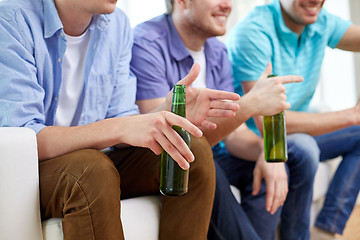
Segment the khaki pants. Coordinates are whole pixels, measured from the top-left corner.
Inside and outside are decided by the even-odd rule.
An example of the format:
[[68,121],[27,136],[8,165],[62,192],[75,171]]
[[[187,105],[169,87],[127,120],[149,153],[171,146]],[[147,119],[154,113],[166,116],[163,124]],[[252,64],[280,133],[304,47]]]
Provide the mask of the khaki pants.
[[[53,217],[63,218],[64,240],[99,240],[124,239],[120,216],[120,199],[153,194],[159,194],[160,157],[149,150],[144,148],[130,147],[105,154],[99,151],[90,149],[77,151],[52,159],[40,162],[40,192],[41,212],[43,220]],[[175,197],[162,196],[162,207],[160,225],[160,234],[159,239],[170,240],[183,239],[206,240],[215,189],[215,170],[210,147],[205,138],[196,139],[192,138],[192,150],[195,156],[195,162],[191,163],[189,185],[189,191],[185,196]]]

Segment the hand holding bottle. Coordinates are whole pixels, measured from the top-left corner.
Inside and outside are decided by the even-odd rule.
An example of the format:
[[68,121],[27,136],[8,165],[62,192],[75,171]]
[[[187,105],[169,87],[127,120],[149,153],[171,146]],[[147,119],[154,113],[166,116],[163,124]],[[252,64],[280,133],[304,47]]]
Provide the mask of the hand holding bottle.
[[[160,192],[165,195],[170,195],[174,196],[183,195],[187,193],[188,189],[189,169],[182,169],[170,155],[164,150],[163,150],[161,158],[160,183]],[[182,117],[186,118],[186,103],[185,99],[186,85],[175,85],[173,89],[173,97],[171,109],[171,112]],[[190,144],[191,138],[190,134],[184,129],[178,126],[173,126],[173,129],[177,132],[187,145],[190,149]]]
[[282,76],[278,76],[270,78],[267,76],[271,74],[272,68],[271,64],[269,63],[260,78],[256,81],[250,82],[246,82],[246,85],[243,84],[244,90],[249,93],[244,95],[244,97],[251,98],[250,103],[256,103],[258,104],[253,104],[251,116],[261,115],[266,116],[274,115],[280,112],[290,108],[290,103],[286,102],[286,97],[284,84],[290,83],[299,82],[303,81],[303,77],[294,75]]
[[[264,146],[265,160],[269,162],[285,162],[287,159],[287,149],[286,128],[285,115],[283,111],[273,116],[263,116],[263,132]],[[275,73],[268,76],[269,78],[276,77]]]

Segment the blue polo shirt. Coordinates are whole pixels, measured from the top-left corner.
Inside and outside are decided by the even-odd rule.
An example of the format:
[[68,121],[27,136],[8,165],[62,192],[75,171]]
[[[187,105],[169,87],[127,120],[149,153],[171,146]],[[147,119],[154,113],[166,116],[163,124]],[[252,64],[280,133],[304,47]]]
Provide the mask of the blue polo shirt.
[[[0,127],[14,126],[31,128],[37,133],[44,127],[53,125],[62,81],[62,61],[66,48],[67,43],[62,24],[54,4],[53,0],[13,0],[0,2]],[[128,19],[121,10],[116,9],[114,13],[105,15],[95,15],[88,28],[90,37],[88,52],[86,62],[83,95],[83,107],[80,118],[76,125],[82,125],[109,118],[130,115],[138,113],[138,109],[135,103],[136,83],[136,78],[131,74],[129,65],[131,57],[132,34]]]
[[[186,48],[174,26],[172,19],[169,15],[161,15],[135,27],[134,32],[134,43],[132,51],[131,69],[137,77],[137,100],[140,100],[165,97],[166,95],[178,81],[186,76],[190,70],[194,62],[189,52]],[[227,53],[225,45],[215,38],[209,38],[204,45],[204,49],[206,61],[206,84],[208,88],[229,91],[234,91],[233,86],[233,80],[231,72],[231,65],[228,59]]]
[[[241,22],[236,25],[230,33],[226,42],[233,71],[235,91],[240,94],[244,94],[241,88],[241,82],[246,81],[254,81],[258,79],[264,70],[268,62],[271,62],[273,66],[273,72],[280,76],[287,75],[301,75],[305,80],[301,83],[285,84],[287,98],[291,105],[291,110],[298,111],[307,111],[310,102],[312,98],[319,79],[320,72],[326,46],[335,48],[347,29],[352,24],[328,12],[323,8],[320,13],[317,21],[313,24],[306,26],[301,36],[293,32],[286,26],[281,12],[281,8],[279,0],[273,0],[270,4],[257,7]],[[253,120],[252,119],[247,123],[251,129],[258,133]]]

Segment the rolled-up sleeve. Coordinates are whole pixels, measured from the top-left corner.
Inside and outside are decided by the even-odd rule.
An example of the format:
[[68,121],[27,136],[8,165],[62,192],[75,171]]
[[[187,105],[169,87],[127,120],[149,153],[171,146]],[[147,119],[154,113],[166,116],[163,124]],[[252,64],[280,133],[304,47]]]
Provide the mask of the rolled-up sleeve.
[[25,31],[20,31],[15,17],[13,18],[8,18],[0,17],[0,81],[0,127],[28,127],[33,129],[37,133],[45,126],[44,121],[44,109],[43,105],[44,91],[42,87],[38,84],[37,77],[37,70],[35,66],[35,60],[33,56],[33,50],[29,43],[29,39]]

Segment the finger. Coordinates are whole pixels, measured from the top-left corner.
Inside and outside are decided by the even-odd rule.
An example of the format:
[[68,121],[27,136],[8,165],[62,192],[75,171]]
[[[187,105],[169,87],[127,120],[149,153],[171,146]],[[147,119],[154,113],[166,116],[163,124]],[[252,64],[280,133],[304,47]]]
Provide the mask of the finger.
[[290,75],[286,76],[280,76],[276,78],[279,79],[282,84],[297,82],[302,82],[304,80],[303,77],[295,75]]
[[260,79],[266,79],[268,75],[270,75],[272,72],[272,66],[271,62],[268,62],[266,67],[264,71],[260,77]]
[[273,214],[274,214],[280,205],[282,201],[283,195],[282,196],[283,191],[282,186],[282,182],[280,181],[281,182],[276,181],[275,184],[275,192],[273,200],[273,204],[272,204],[270,213]]
[[210,103],[210,108],[215,109],[221,109],[234,111],[234,112],[239,110],[239,104],[236,102],[229,101],[225,100],[212,100]]
[[195,81],[199,74],[200,70],[200,65],[198,63],[194,63],[192,67],[186,77],[181,80],[176,84],[179,84],[189,86]]
[[[169,129],[171,130],[166,129],[163,133],[166,135],[160,134],[156,137],[156,140],[162,147],[178,164],[181,168],[185,170],[189,168],[190,166],[188,162],[189,160],[192,161],[194,160],[194,157],[190,150],[185,143],[178,134],[171,128]],[[169,132],[165,133],[167,130]]]
[[184,140],[174,129],[169,126],[167,126],[163,128],[163,133],[166,140],[170,142],[170,144],[174,146],[181,155],[189,162],[193,162],[194,160],[194,156],[190,150],[188,146]]
[[154,143],[149,145],[148,148],[152,151],[157,155],[160,155],[162,153],[163,149],[156,140],[155,142],[154,140]]
[[291,108],[291,104],[287,102],[286,101],[284,108],[286,109],[290,109]]
[[193,124],[188,120],[175,114],[168,112],[166,112],[166,119],[171,127],[173,125],[182,127],[183,128],[191,134],[196,137],[200,137],[203,135],[202,131]]
[[266,184],[266,192],[267,190],[266,197],[266,209],[267,211],[271,213],[272,212],[270,212],[273,204],[274,198],[274,194],[275,190],[274,181],[267,181]]
[[236,101],[240,99],[240,95],[239,95],[236,93],[224,91],[218,90],[209,89],[205,88],[206,89],[201,89],[202,91],[206,91],[204,96],[207,96],[208,99],[228,100]]
[[286,199],[288,192],[288,185],[287,178],[283,183],[284,187],[283,185],[283,192],[284,190],[283,195],[282,205],[281,203],[282,206],[286,200]]
[[218,126],[214,123],[205,119],[205,121],[204,119],[201,123],[201,127],[202,126],[207,129],[211,130],[215,130],[217,127]]
[[259,193],[261,186],[261,178],[260,174],[257,173],[257,171],[254,171],[253,180],[253,188],[252,195],[257,195]]
[[210,109],[208,112],[208,117],[223,118],[233,118],[235,116],[235,112],[231,110],[214,109]]

